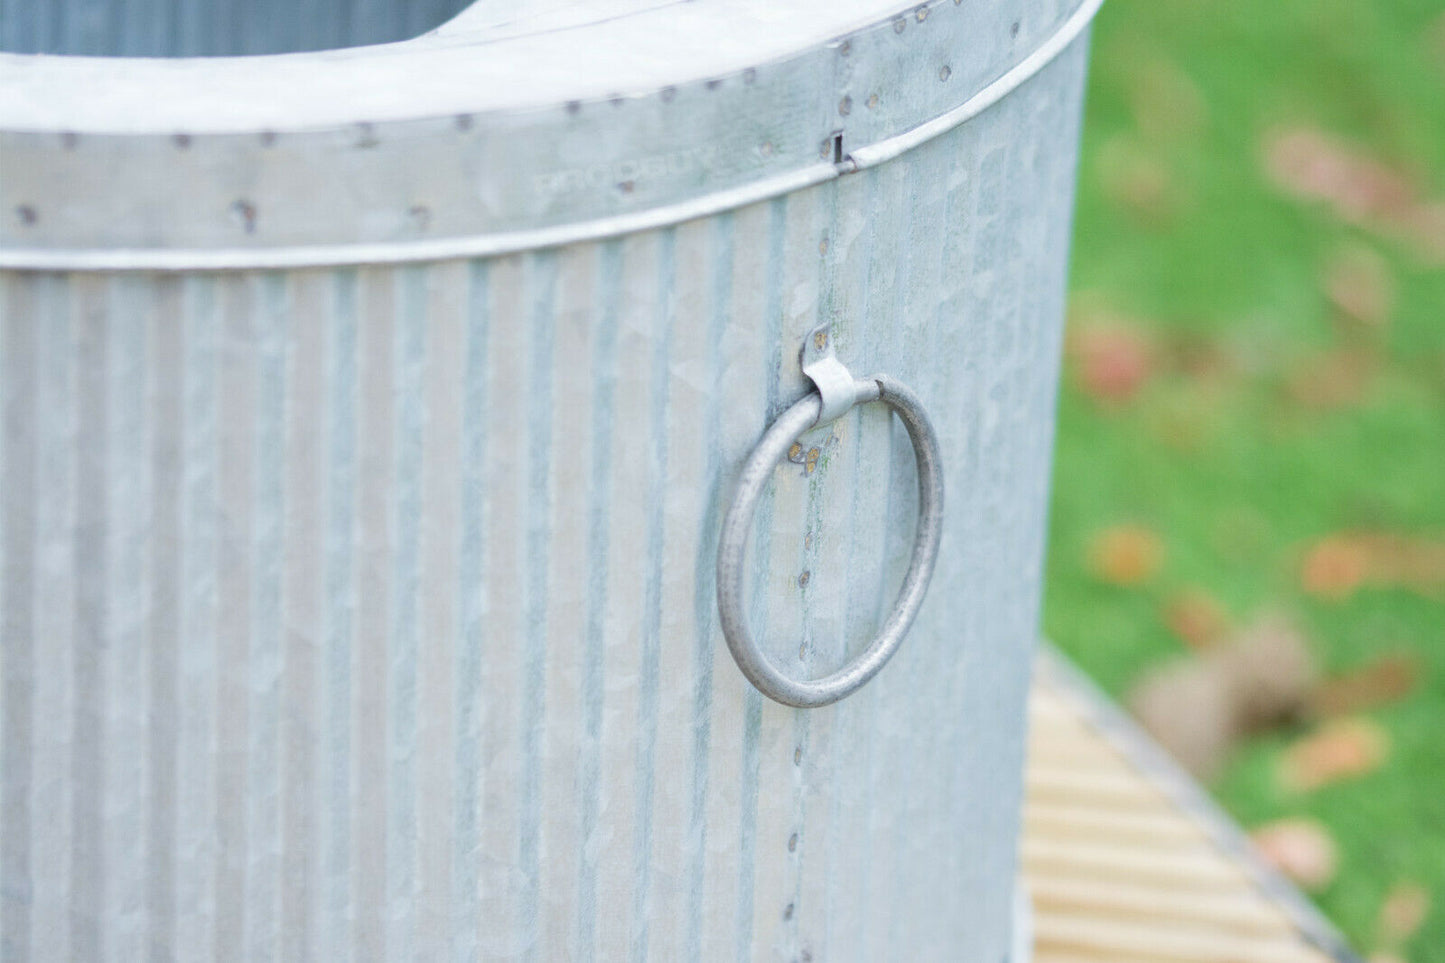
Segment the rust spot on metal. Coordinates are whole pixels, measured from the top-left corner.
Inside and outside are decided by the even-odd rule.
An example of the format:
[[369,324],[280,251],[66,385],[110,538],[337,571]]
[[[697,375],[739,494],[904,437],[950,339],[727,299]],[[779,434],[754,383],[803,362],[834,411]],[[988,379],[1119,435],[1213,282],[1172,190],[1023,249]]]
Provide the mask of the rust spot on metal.
[[927,6],[919,6],[915,12],[915,17],[918,22],[923,22],[927,17],[929,12]]
[[812,474],[816,469],[822,451],[818,447],[809,448],[804,465],[806,474]]
[[941,67],[939,74],[939,80],[945,82],[951,78],[951,68],[948,64]]
[[847,116],[851,113],[852,105],[852,101],[851,96],[845,95],[841,100],[838,107],[838,111],[841,116]]
[[893,23],[894,32],[900,34],[903,32],[906,27],[906,20],[900,16],[899,18],[895,19]]
[[794,914],[794,903],[790,903],[785,906],[783,914],[784,920],[790,920]]
[[255,231],[257,212],[255,205],[250,201],[243,199],[238,199],[232,203],[230,210],[232,214],[247,234],[253,234]]
[[805,570],[798,576],[798,583],[800,587],[805,587],[810,583],[811,574],[809,570]]
[[797,463],[802,463],[803,459],[803,450],[800,443],[795,442],[790,446],[787,457],[791,461]]
[[880,101],[879,95],[876,93],[872,93],[866,101],[866,106],[870,109],[876,109]]
[[802,747],[796,747],[794,754],[794,762],[795,766],[801,764],[802,758]]
[[798,844],[798,835],[795,831],[790,837],[788,843],[788,848],[789,852],[795,852]]

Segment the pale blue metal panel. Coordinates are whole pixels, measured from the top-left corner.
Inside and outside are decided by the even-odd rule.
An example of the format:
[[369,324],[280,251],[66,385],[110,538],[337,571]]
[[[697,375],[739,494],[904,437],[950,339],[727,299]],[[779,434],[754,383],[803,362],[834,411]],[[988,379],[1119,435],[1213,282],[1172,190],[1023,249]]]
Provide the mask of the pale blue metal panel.
[[273,54],[395,42],[415,37],[439,26],[468,6],[467,0],[5,0],[0,5],[0,50],[15,53],[127,57],[202,57]]
[[[32,253],[78,258],[64,270],[0,269],[0,946],[14,958],[559,959],[1002,959],[1009,951],[1029,652],[1035,632],[1085,43],[1074,39],[985,111],[881,159],[763,196],[513,250],[372,249],[341,266],[335,236],[284,247],[287,264],[215,266],[227,246],[68,247],[63,230]],[[930,596],[896,658],[860,692],[830,707],[800,711],[762,699],[731,662],[714,612],[717,531],[739,467],[768,423],[806,391],[797,348],[819,321],[832,321],[840,357],[856,371],[883,371],[913,385],[931,415],[942,449],[949,502]],[[748,603],[755,633],[786,671],[804,677],[837,668],[868,641],[905,571],[915,513],[913,458],[906,437],[875,404],[804,436],[798,459],[777,469],[754,528]],[[865,119],[883,67],[862,61],[836,80]],[[197,259],[100,271],[82,262],[96,251]],[[851,57],[925,27],[913,11],[904,31],[861,38]],[[1026,8],[1055,27],[1071,12],[1043,3]],[[874,117],[859,126],[882,137],[913,136]],[[447,137],[477,136],[446,120]]]

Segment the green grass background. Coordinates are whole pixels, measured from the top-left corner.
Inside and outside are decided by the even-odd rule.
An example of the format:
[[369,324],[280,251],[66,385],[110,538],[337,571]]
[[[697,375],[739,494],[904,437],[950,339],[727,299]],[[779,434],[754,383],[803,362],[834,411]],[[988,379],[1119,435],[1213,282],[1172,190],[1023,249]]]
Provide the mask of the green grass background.
[[[1344,223],[1328,205],[1294,198],[1270,181],[1261,159],[1269,131],[1299,125],[1338,136],[1415,179],[1426,196],[1445,198],[1445,4],[1420,0],[1107,0],[1095,26],[1072,269],[1075,300],[1105,304],[1186,353],[1221,352],[1236,361],[1224,375],[1204,380],[1163,364],[1136,395],[1122,404],[1101,404],[1066,373],[1059,419],[1045,625],[1048,635],[1110,691],[1121,697],[1144,667],[1185,650],[1160,616],[1166,600],[1185,586],[1204,589],[1239,623],[1268,608],[1294,613],[1327,669],[1344,672],[1383,652],[1414,651],[1426,667],[1412,695],[1372,712],[1393,738],[1388,762],[1372,774],[1306,794],[1286,794],[1275,783],[1275,758],[1296,732],[1273,735],[1246,744],[1212,789],[1246,827],[1280,816],[1309,815],[1325,821],[1341,848],[1341,872],[1316,901],[1364,954],[1376,948],[1376,918],[1386,890],[1399,881],[1420,882],[1434,894],[1430,917],[1403,952],[1414,963],[1445,963],[1445,603],[1430,592],[1390,586],[1366,587],[1339,601],[1311,596],[1300,587],[1299,560],[1307,545],[1334,532],[1363,529],[1445,540],[1445,271],[1396,238]],[[1397,291],[1387,325],[1342,322],[1321,285],[1326,263],[1342,244],[1364,245],[1386,258]],[[1163,567],[1149,583],[1129,589],[1104,584],[1089,572],[1090,537],[1114,524],[1139,524],[1156,531],[1164,546]],[[1332,408],[1302,403],[1286,388],[1292,370],[1331,347],[1370,352],[1379,367],[1359,396]]]

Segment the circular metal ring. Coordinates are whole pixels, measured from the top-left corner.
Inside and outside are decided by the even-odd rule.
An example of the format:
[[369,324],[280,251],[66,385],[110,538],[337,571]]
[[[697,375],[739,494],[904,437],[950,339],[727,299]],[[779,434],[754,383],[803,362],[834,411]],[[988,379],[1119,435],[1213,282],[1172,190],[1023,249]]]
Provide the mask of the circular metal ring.
[[837,702],[867,683],[895,653],[920,608],[932,574],[942,533],[943,482],[938,441],[925,411],[912,391],[887,375],[877,375],[856,381],[857,403],[880,401],[890,406],[901,418],[910,437],[918,468],[918,522],[911,558],[895,604],[879,634],[854,661],[822,679],[801,681],[786,677],[759,648],[748,627],[743,596],[745,555],[755,510],[773,471],[796,439],[816,424],[821,408],[820,395],[814,390],[791,406],[767,430],[742,469],[735,498],[722,524],[717,565],[718,606],[724,637],[739,668],[760,692],[779,703],[807,709]]

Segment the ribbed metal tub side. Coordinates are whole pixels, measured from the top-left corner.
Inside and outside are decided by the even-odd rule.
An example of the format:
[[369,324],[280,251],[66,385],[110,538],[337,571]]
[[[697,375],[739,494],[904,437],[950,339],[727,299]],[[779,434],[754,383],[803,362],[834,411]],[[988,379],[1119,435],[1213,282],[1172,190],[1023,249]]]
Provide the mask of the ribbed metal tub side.
[[[226,271],[0,271],[0,944],[7,957],[38,959],[944,959],[996,963],[1009,954],[1029,650],[1035,634],[1086,35],[986,112],[883,163],[800,190],[671,225],[499,256],[351,266]],[[944,451],[950,509],[930,598],[895,660],[858,695],[820,710],[793,710],[762,699],[727,658],[716,616],[713,559],[733,476],[767,423],[804,390],[797,345],[821,321],[833,321],[840,356],[907,380],[930,409]],[[822,674],[868,641],[905,568],[913,520],[913,461],[906,436],[877,405],[807,435],[794,463],[781,467],[753,534],[753,626],[775,660],[799,676]]]

